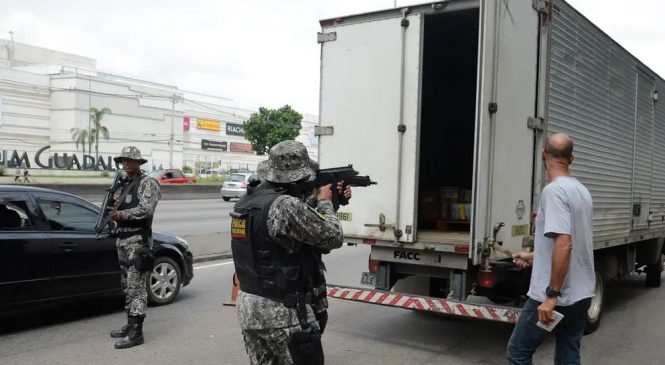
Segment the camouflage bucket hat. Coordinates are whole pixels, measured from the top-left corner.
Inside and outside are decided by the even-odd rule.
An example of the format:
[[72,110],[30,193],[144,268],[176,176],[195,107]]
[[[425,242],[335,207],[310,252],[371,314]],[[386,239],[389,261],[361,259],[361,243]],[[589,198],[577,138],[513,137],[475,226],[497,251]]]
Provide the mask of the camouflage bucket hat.
[[261,179],[276,183],[288,183],[295,182],[315,174],[307,150],[303,144],[299,142],[291,140],[287,140],[279,143],[269,150],[269,158],[258,165],[257,172]]
[[147,162],[147,160],[142,158],[140,150],[137,147],[133,146],[127,146],[122,149],[120,156],[116,156],[113,160],[117,163],[120,163],[123,159],[127,159],[136,160],[143,164]]

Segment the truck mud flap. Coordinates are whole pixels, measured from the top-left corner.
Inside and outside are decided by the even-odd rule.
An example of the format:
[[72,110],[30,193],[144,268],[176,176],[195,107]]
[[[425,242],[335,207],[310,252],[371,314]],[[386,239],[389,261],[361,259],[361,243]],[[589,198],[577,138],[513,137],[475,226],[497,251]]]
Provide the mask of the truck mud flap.
[[478,304],[432,297],[412,295],[400,293],[341,286],[331,284],[327,286],[328,296],[332,298],[400,308],[420,311],[435,312],[447,315],[465,317],[509,323],[516,323],[521,309],[496,305]]

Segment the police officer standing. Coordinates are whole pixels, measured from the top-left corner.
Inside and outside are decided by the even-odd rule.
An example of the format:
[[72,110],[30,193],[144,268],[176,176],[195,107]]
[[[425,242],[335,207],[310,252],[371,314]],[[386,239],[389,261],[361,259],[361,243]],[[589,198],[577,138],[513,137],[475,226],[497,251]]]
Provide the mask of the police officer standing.
[[341,247],[343,240],[342,227],[333,209],[331,185],[327,185],[316,190],[316,208],[304,202],[310,192],[303,191],[302,184],[315,174],[306,149],[301,143],[294,141],[285,141],[273,146],[269,152],[269,159],[260,163],[257,171],[263,182],[250,194],[244,197],[235,205],[231,227],[233,257],[241,291],[237,299],[238,316],[251,364],[323,364],[323,352],[321,344],[320,329],[312,309],[313,293],[319,271],[319,254],[321,250],[329,250]]
[[128,317],[128,323],[119,330],[111,332],[111,338],[121,338],[115,344],[116,349],[128,348],[145,343],[142,332],[142,325],[146,314],[147,300],[146,278],[148,273],[152,268],[154,258],[152,254],[152,221],[155,209],[160,198],[160,190],[157,181],[143,173],[139,167],[148,161],[142,158],[139,149],[133,146],[123,148],[120,156],[114,158],[115,163],[121,163],[126,176],[120,183],[120,187],[114,194],[114,207],[109,213],[110,219],[117,222],[117,230],[118,234],[117,245],[119,261],[121,266],[121,282],[125,297],[125,307]]

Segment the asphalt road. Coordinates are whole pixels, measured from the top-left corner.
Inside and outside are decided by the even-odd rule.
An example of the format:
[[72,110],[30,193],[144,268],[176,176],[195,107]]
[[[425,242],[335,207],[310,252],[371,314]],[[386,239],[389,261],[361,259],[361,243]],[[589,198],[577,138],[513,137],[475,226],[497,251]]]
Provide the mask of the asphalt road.
[[202,235],[218,234],[230,231],[230,213],[236,201],[226,202],[220,199],[182,200],[167,200],[159,202],[155,214],[153,225],[153,229],[177,235],[184,238]]
[[[146,339],[145,345],[125,350],[115,350],[107,332],[123,324],[124,316],[119,306],[120,300],[95,300],[68,306],[60,306],[0,320],[0,364],[248,364],[234,308],[220,305],[229,297],[233,267],[228,260],[198,264],[192,284],[182,290],[177,301],[171,305],[149,309],[144,331]],[[505,364],[504,350],[512,328],[508,325],[482,321],[445,318],[404,310],[331,299],[330,320],[324,339],[327,364]],[[665,288],[648,289],[643,286],[643,277],[634,276],[609,285],[603,322],[599,331],[583,338],[583,364],[663,364],[665,319],[661,314],[665,296]],[[368,247],[345,247],[326,257],[330,282],[357,286],[361,272],[367,267]],[[552,364],[553,342],[549,340],[538,352],[535,359],[536,364]]]
[[153,230],[177,235],[187,240],[195,257],[216,256],[230,253],[230,218],[229,214],[232,210],[236,200],[226,202],[220,199],[173,200],[159,201],[153,223]]

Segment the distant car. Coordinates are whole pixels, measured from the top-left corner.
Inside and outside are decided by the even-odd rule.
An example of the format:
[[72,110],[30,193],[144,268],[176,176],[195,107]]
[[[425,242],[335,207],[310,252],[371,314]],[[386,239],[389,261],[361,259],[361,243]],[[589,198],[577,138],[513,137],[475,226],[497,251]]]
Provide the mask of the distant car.
[[196,183],[196,177],[188,177],[183,174],[181,170],[177,169],[169,169],[165,170],[153,170],[147,175],[154,178],[161,184],[191,184]]
[[[100,207],[73,195],[53,190],[21,186],[0,185],[0,313],[60,300],[121,293],[120,280],[120,270],[116,247],[116,237],[112,224],[97,238],[94,229]],[[193,257],[186,241],[176,236],[153,231],[153,249],[155,263],[146,281],[149,303],[158,305],[171,303],[178,295],[181,287],[189,284],[193,277]]]
[[221,188],[221,196],[224,201],[230,201],[231,198],[239,198],[245,195],[247,191],[247,187],[248,181],[251,176],[255,176],[256,174],[252,172],[244,172],[242,173],[237,173],[231,174],[227,180],[226,179]]

